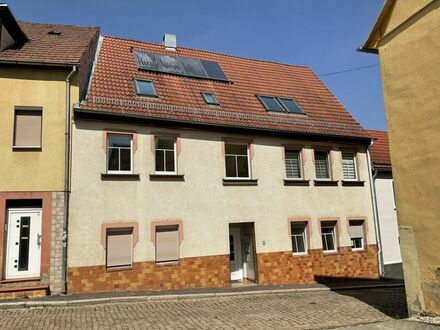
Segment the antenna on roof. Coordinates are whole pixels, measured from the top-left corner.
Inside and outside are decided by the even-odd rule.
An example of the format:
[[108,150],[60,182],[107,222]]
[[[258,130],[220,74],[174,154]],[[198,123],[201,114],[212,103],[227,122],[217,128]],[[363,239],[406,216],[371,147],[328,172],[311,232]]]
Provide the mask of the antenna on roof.
[[176,35],[175,34],[171,34],[165,33],[163,37],[163,43],[165,47],[166,50],[172,51],[176,51],[177,49]]

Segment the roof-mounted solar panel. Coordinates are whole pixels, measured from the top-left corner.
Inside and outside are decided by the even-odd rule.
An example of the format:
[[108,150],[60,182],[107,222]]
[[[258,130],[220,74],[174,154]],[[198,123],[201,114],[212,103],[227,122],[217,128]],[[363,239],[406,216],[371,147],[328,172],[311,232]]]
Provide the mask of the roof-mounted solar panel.
[[133,51],[133,53],[138,69],[142,70],[165,73],[183,76],[220,81],[228,81],[228,79],[218,62],[168,55],[142,51]]

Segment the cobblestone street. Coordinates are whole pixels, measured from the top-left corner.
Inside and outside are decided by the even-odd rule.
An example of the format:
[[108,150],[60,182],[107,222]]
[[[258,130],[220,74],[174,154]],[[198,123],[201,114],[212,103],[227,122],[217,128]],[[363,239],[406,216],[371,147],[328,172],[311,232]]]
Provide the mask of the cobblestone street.
[[337,327],[391,320],[407,317],[403,287],[381,289],[355,290],[334,292],[330,291],[276,294],[262,294],[218,297],[214,298],[126,302],[70,307],[50,307],[27,309],[0,309],[0,324],[2,329],[244,329],[285,329],[290,328],[309,329]]

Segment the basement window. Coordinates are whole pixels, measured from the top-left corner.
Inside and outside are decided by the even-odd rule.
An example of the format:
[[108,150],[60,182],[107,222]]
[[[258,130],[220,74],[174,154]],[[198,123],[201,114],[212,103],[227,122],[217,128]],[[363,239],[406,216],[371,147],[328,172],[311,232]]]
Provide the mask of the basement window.
[[136,91],[137,95],[141,96],[158,97],[153,81],[149,80],[147,80],[135,79],[135,83]]

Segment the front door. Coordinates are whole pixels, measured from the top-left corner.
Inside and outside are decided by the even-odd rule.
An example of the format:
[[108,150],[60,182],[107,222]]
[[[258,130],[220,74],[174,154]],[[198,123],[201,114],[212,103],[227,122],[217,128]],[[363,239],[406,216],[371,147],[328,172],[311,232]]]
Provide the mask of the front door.
[[230,271],[231,281],[243,281],[243,269],[242,254],[241,247],[240,232],[240,228],[230,228],[229,242],[230,244]]
[[42,213],[41,209],[8,209],[7,237],[6,258],[6,279],[10,279],[36,277],[40,276],[41,241]]

